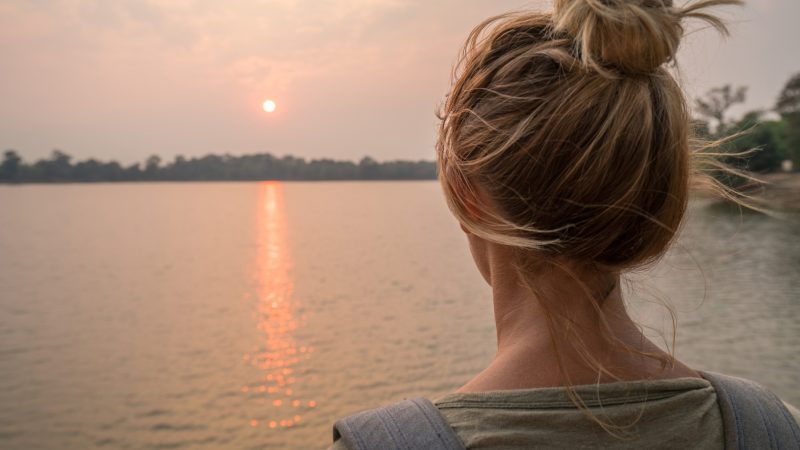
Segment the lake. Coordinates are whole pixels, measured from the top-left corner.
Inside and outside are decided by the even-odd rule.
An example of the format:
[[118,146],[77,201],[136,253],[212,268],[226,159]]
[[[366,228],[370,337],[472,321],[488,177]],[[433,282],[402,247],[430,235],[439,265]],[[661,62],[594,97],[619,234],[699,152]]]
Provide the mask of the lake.
[[[331,423],[340,416],[405,397],[442,395],[457,388],[490,362],[495,344],[490,293],[471,261],[463,234],[447,210],[437,182],[268,182],[260,183],[163,183],[0,186],[0,449],[158,448],[201,449],[325,448],[331,441]],[[800,222],[795,218],[777,219],[757,214],[741,214],[700,199],[691,204],[688,221],[678,244],[656,268],[634,274],[626,291],[632,313],[661,341],[672,343],[671,323],[662,303],[672,305],[678,316],[676,355],[697,368],[727,372],[759,381],[796,406],[800,404]]]

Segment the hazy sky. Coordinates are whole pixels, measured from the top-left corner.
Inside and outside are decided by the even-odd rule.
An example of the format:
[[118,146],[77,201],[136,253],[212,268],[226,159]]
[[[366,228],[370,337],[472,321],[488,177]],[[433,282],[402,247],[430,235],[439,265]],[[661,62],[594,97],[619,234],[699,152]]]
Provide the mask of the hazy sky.
[[[237,154],[267,151],[280,155],[357,159],[367,154],[380,159],[432,159],[436,120],[433,112],[448,87],[450,70],[460,43],[475,24],[490,15],[522,7],[549,8],[549,1],[463,0],[0,0],[0,149],[16,148],[27,159],[43,157],[57,147],[79,158],[93,157],[132,162],[156,153],[170,160],[176,153],[188,156],[226,152]],[[684,86],[690,94],[703,93],[710,87],[727,83],[750,86],[747,108],[769,108],[790,74],[800,71],[800,25],[800,0],[750,0],[745,8],[725,8],[723,16],[730,20],[733,36],[726,41],[710,30],[697,30],[683,41],[678,61],[682,69]],[[277,111],[267,115],[260,106],[268,97],[277,103]]]

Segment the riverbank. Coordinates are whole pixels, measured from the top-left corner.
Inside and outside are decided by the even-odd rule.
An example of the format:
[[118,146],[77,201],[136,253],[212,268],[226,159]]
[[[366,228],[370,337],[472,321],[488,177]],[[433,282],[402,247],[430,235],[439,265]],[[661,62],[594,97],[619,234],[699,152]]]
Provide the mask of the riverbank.
[[766,203],[769,207],[782,210],[800,211],[800,172],[794,172],[788,173],[783,172],[779,173],[772,173],[759,176],[765,183],[761,189],[756,194],[756,198]]
[[[753,205],[767,210],[800,213],[800,172],[760,174],[755,175],[762,183],[739,190],[748,197],[747,202]],[[702,187],[698,187],[694,192],[694,199],[704,199],[712,203],[717,203],[721,206],[730,202],[723,199],[713,192]]]

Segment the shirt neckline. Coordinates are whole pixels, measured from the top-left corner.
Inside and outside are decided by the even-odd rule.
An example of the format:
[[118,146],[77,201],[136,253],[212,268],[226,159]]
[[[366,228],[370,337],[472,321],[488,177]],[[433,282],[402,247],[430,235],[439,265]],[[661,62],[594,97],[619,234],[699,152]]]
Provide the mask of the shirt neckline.
[[[702,378],[689,377],[663,379],[623,381],[619,382],[577,385],[573,387],[574,393],[581,398],[587,407],[634,403],[660,400],[696,390],[713,390],[710,382]],[[449,393],[433,401],[438,408],[458,408],[462,407],[487,408],[578,408],[568,395],[565,387],[544,387],[542,388],[532,388],[483,391],[479,392]]]

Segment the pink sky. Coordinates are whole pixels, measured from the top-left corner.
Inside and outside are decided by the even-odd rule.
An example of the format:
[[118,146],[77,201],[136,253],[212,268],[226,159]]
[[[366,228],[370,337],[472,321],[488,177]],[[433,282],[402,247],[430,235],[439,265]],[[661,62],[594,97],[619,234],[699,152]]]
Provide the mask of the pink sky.
[[[187,156],[226,152],[237,154],[268,151],[278,155],[356,159],[368,154],[378,159],[432,159],[436,120],[433,112],[448,86],[450,69],[462,39],[484,17],[522,7],[549,9],[548,1],[476,0],[265,0],[255,1],[173,0],[5,0],[0,5],[0,150],[14,148],[28,159],[40,158],[57,147],[79,158],[92,157],[132,162],[156,153],[169,160],[178,153]],[[750,86],[748,108],[769,108],[788,77],[800,69],[796,43],[800,41],[800,0],[751,0],[745,8],[727,8],[722,14],[732,22],[732,37],[725,42],[710,30],[700,30],[685,39],[678,58],[686,90],[692,95],[725,83]],[[274,114],[264,114],[260,104],[269,97],[279,105]]]

